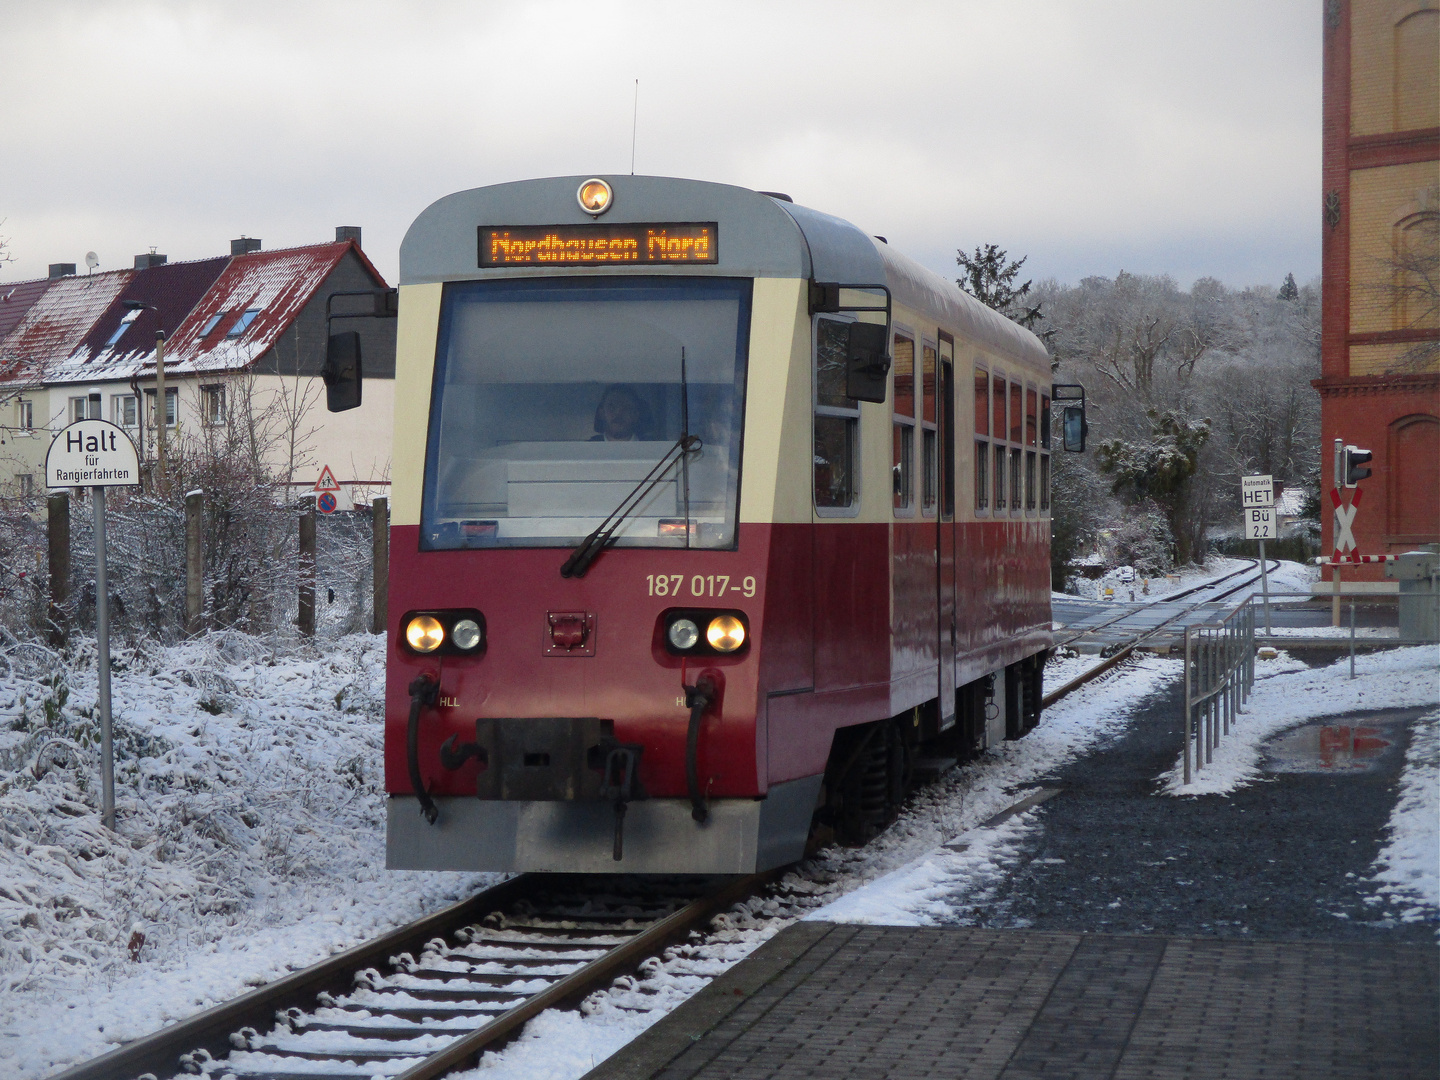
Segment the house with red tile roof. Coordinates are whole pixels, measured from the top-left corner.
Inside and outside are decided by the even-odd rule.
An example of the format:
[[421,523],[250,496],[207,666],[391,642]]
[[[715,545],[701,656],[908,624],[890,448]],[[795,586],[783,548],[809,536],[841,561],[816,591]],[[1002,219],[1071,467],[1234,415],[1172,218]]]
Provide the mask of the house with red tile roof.
[[170,264],[163,255],[137,255],[134,269],[77,275],[64,263],[50,279],[0,286],[0,485],[12,496],[42,492],[44,455],[54,434],[75,419],[105,418],[127,429],[151,464],[158,450],[157,365],[162,338],[166,399],[163,409],[168,455],[213,439],[239,423],[264,432],[250,441],[270,472],[299,493],[309,490],[326,466],[342,484],[341,507],[365,502],[388,487],[393,403],[395,320],[342,317],[333,328],[361,333],[365,379],[363,406],[345,413],[327,413],[322,375],[327,337],[327,309],[336,315],[373,313],[372,294],[390,288],[360,247],[358,228],[344,227],[333,242],[267,252],[249,237],[233,241],[231,255]]

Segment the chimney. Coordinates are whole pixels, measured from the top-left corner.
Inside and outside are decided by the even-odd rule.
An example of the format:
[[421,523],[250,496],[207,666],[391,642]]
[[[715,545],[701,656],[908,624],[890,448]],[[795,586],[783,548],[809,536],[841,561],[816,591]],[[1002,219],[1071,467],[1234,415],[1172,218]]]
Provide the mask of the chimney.
[[262,242],[259,238],[242,237],[231,240],[231,255],[236,256],[261,250]]
[[338,226],[335,230],[335,236],[336,242],[354,241],[357,248],[361,246],[361,227],[357,226]]
[[66,276],[74,276],[76,273],[76,263],[51,263],[48,268],[48,275],[49,279],[56,279]]
[[137,255],[134,259],[134,269],[146,269],[166,264],[167,260],[167,256],[163,254],[157,254],[153,251],[147,254]]

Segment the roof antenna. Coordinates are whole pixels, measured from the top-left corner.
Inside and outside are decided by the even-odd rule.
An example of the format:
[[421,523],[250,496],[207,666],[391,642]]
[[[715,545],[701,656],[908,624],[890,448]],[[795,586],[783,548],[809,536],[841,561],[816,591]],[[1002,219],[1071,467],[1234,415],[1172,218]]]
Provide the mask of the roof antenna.
[[632,157],[630,174],[633,176],[635,172],[635,158],[636,136],[638,121],[638,85],[639,81],[636,77],[634,91],[634,103],[632,113]]
[[90,274],[93,274],[94,270],[99,266],[99,261],[97,253],[93,251],[86,252],[85,261]]

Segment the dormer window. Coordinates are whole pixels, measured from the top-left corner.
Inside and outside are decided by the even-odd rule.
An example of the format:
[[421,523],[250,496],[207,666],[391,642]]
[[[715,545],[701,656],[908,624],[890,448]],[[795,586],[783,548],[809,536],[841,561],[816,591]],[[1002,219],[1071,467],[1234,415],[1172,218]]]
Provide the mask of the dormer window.
[[226,313],[222,311],[211,316],[206,322],[202,328],[199,335],[202,339],[209,336],[215,329]]
[[142,309],[137,308],[127,311],[120,323],[105,343],[106,347],[115,345],[141,313]]
[[246,310],[229,330],[226,335],[227,338],[237,338],[243,335],[259,313],[259,309],[253,308]]

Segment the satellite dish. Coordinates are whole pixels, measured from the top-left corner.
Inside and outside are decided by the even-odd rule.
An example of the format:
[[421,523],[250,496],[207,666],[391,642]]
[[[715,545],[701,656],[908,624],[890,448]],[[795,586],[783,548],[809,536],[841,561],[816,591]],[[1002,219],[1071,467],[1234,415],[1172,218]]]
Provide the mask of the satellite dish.
[[85,261],[88,268],[92,271],[99,266],[99,261],[97,253],[93,251],[86,252]]

